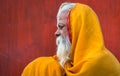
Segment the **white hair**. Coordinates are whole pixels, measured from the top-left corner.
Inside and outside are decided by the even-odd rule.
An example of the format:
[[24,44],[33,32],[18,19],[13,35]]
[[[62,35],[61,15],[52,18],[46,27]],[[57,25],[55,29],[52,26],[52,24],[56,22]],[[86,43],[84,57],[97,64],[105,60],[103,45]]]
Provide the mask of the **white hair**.
[[61,14],[61,13],[66,12],[69,14],[69,12],[75,4],[76,3],[71,3],[65,2],[64,4],[63,2],[59,8],[57,15],[57,22],[59,18]]
[[[65,65],[66,61],[70,60],[69,56],[71,47],[71,43],[70,42],[68,34],[67,36],[63,36],[65,37],[61,36],[57,37],[56,41],[57,47],[57,53],[56,53],[59,60],[60,65],[64,68],[64,63]],[[57,16],[57,25],[59,22],[59,18],[61,15],[61,13],[63,13],[67,12],[68,13],[66,17],[68,16],[69,12],[75,4],[76,3],[62,3],[59,9]]]

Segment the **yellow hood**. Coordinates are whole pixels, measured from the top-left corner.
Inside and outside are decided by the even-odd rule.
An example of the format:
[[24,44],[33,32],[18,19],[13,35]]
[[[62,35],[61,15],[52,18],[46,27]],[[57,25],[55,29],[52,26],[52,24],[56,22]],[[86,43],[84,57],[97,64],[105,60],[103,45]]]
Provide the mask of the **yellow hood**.
[[82,59],[92,53],[92,54],[98,52],[96,51],[100,51],[103,47],[104,49],[104,44],[102,35],[100,27],[100,23],[99,22],[97,16],[92,9],[85,5],[81,4],[76,4],[76,6],[71,10],[70,17],[70,23],[72,38],[72,45],[71,56],[74,61],[74,65],[75,64]]
[[[70,13],[70,21],[69,25],[71,30],[72,42],[70,58],[72,59],[71,61],[66,63],[65,67],[67,75],[70,76],[101,76],[120,76],[120,67],[119,63],[115,57],[105,48],[103,38],[100,27],[100,24],[97,16],[93,10],[89,7],[86,5],[77,3],[72,9]],[[108,73],[111,74],[109,75],[108,74]],[[114,69],[109,69],[112,68]],[[112,72],[110,73],[108,72]],[[101,73],[98,73],[99,72]],[[119,72],[119,75],[118,74]]]

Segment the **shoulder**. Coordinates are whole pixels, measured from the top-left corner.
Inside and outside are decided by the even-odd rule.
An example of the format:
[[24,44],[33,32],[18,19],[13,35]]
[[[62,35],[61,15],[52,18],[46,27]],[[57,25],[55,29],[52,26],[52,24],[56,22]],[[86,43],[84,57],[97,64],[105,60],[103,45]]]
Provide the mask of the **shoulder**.
[[91,74],[96,74],[96,76],[106,76],[104,75],[108,76],[110,75],[113,76],[119,76],[120,74],[119,69],[120,71],[120,64],[114,56],[114,55],[107,50],[104,51],[99,53],[98,51],[98,54],[94,55],[90,58],[88,60],[85,64],[84,67],[86,71],[87,72]]

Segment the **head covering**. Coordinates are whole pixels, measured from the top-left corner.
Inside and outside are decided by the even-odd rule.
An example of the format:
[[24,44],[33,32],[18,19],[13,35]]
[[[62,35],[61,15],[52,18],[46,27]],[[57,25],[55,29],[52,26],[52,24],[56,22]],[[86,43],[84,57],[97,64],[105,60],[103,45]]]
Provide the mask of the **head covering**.
[[100,24],[97,16],[93,10],[88,6],[83,4],[77,3],[76,4],[71,10],[69,19],[69,25],[71,30],[72,42],[71,49],[71,53],[70,55],[71,61],[68,61],[65,66],[66,74],[69,76],[120,76],[120,65],[116,58],[105,48],[103,38],[100,27]]
[[95,53],[98,51],[100,50],[98,49],[104,48],[104,44],[102,35],[100,27],[100,24],[98,20],[97,16],[93,10],[89,7],[87,5],[79,4],[77,3],[75,7],[71,10],[70,17],[70,26],[72,37],[72,51],[71,55],[73,60],[74,60],[74,64],[76,64],[77,61],[82,59],[86,56],[88,56],[88,54]]

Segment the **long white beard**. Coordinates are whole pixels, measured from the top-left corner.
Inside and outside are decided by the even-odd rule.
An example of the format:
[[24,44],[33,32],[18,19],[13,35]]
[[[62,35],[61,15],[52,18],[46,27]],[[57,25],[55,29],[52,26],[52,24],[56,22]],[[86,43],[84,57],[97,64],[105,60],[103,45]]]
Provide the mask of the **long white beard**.
[[69,37],[68,36],[64,37],[61,36],[57,37],[56,41],[57,47],[57,54],[59,61],[60,64],[63,68],[65,63],[65,62],[69,60],[70,58],[69,57],[71,44],[69,40]]

